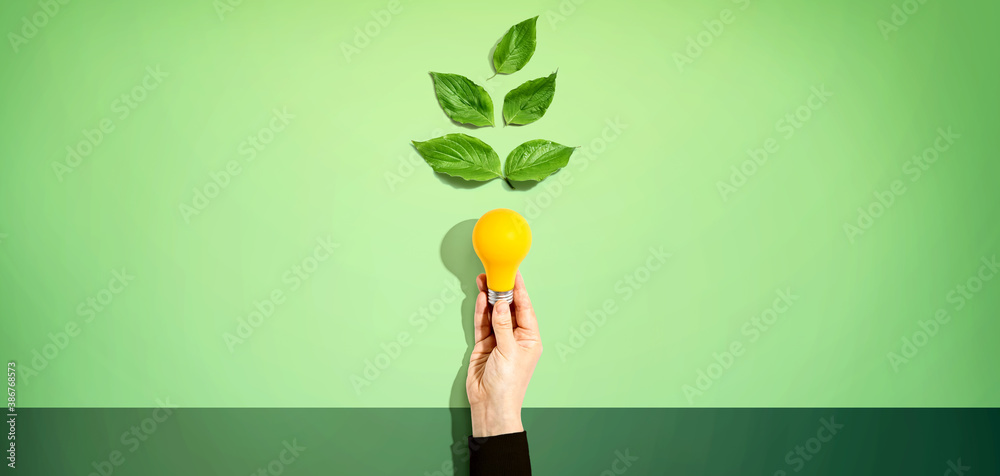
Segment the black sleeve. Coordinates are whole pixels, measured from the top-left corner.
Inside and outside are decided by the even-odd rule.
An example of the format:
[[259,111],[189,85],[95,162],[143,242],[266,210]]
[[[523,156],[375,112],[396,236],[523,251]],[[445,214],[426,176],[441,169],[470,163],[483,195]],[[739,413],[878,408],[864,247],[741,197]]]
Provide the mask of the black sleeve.
[[526,432],[515,433],[479,438],[469,437],[469,446],[471,455],[470,476],[531,476],[531,467]]

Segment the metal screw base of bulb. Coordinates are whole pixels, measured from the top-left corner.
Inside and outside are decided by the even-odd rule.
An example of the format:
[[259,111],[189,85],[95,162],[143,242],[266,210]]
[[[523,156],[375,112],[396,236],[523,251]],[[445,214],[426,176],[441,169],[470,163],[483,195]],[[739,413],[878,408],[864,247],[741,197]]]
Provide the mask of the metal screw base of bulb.
[[502,292],[496,292],[489,288],[487,292],[488,298],[488,303],[492,305],[501,300],[507,301],[509,304],[513,304],[513,290]]

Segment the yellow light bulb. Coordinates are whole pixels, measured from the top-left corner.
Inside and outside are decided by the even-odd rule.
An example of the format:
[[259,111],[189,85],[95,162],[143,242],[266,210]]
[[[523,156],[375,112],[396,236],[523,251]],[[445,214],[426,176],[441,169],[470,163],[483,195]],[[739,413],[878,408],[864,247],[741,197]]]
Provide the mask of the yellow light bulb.
[[487,212],[477,221],[472,234],[473,248],[484,265],[487,282],[489,303],[493,304],[499,300],[513,301],[513,288],[518,267],[528,253],[531,245],[531,231],[525,219],[515,211],[501,208]]

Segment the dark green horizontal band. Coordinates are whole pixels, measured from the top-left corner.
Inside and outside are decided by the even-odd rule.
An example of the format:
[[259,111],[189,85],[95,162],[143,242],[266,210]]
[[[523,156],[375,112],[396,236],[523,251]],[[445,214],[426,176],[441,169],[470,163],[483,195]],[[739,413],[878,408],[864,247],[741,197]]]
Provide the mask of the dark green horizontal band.
[[[1000,409],[973,408],[897,409],[857,408],[838,409],[772,408],[683,409],[671,408],[535,408],[523,410],[535,475],[786,475],[1000,475]],[[291,475],[433,475],[466,474],[468,462],[466,439],[470,431],[468,409],[268,408],[256,409],[191,408],[176,409],[132,408],[127,409],[35,408],[16,410],[16,473],[5,467],[5,474],[36,475]]]

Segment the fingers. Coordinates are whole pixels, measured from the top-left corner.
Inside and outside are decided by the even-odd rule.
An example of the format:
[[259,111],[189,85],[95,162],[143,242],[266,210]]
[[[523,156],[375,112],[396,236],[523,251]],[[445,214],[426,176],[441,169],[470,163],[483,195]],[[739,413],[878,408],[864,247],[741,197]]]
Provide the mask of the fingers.
[[517,326],[536,331],[538,331],[538,325],[529,296],[526,290],[523,279],[519,271],[516,276],[513,292],[513,298],[517,316]]
[[517,348],[517,344],[513,332],[513,323],[509,305],[506,301],[502,300],[493,305],[492,329],[497,341],[497,347],[501,353],[509,356],[513,355]]
[[473,319],[474,321],[474,339],[477,344],[487,337],[491,335],[491,328],[488,305],[486,292],[480,292],[477,297]]
[[486,280],[486,275],[484,274],[480,274],[477,278],[477,286],[480,292],[485,292],[487,291]]

